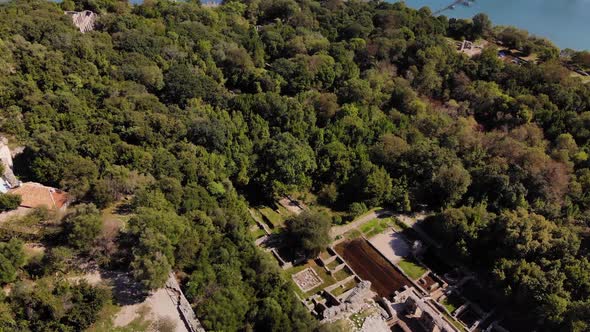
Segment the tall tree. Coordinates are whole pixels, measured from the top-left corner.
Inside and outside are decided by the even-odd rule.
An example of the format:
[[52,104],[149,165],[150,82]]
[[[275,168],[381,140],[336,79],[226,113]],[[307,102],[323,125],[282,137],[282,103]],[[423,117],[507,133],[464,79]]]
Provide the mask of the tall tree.
[[331,220],[324,214],[317,212],[304,211],[304,212],[287,220],[286,225],[286,230],[284,234],[286,240],[290,242],[294,251],[301,253],[309,258],[317,256],[321,250],[325,249],[330,242],[330,237],[329,232],[331,224]]

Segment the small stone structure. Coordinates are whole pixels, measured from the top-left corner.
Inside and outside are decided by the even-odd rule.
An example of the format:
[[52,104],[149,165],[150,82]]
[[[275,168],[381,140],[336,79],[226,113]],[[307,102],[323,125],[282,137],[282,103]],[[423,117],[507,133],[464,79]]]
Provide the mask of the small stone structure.
[[302,291],[307,292],[320,285],[324,282],[322,280],[319,276],[312,268],[307,268],[297,273],[292,276],[293,280]]
[[85,10],[80,12],[72,11],[67,11],[63,13],[71,17],[74,25],[83,33],[88,32],[94,30],[95,23],[98,15],[93,12],[88,10]]

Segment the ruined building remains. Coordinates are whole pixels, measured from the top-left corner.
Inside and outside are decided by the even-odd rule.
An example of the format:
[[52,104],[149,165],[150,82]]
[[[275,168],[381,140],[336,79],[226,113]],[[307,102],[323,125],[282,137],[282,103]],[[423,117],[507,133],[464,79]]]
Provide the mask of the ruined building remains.
[[442,312],[436,307],[431,299],[422,297],[414,287],[405,286],[403,290],[395,295],[392,302],[384,299],[386,306],[394,319],[405,317],[409,319],[414,320],[420,324],[426,331],[433,332],[459,332],[460,330],[454,326],[447,320]]
[[88,10],[85,10],[80,12],[72,11],[66,11],[65,14],[71,17],[74,25],[83,33],[88,32],[93,30],[98,15],[93,12]]

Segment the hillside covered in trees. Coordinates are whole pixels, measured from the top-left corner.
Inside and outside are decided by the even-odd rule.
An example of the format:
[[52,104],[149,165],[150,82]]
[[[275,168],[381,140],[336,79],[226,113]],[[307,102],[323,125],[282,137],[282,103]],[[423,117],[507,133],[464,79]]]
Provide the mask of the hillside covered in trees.
[[[54,275],[67,268],[72,256],[89,258],[110,269],[129,267],[146,288],[162,287],[170,268],[184,276],[183,287],[205,329],[224,331],[311,331],[316,325],[273,260],[256,248],[248,231],[249,207],[285,194],[312,192],[322,204],[339,211],[384,205],[404,213],[426,208],[437,212],[431,229],[463,263],[475,269],[497,292],[500,303],[539,330],[590,330],[590,89],[559,62],[559,51],[548,42],[512,29],[495,29],[483,14],[470,21],[433,17],[428,9],[414,10],[401,3],[328,0],[263,0],[229,1],[218,7],[204,7],[196,2],[145,1],[141,6],[110,0],[66,0],[60,3],[38,0],[19,0],[0,5],[0,133],[27,147],[15,161],[18,177],[65,189],[77,200],[57,232],[43,239],[52,245],[42,262],[25,264],[19,240],[0,244],[0,280],[13,290],[0,298],[0,331],[77,331],[92,325],[109,296],[101,290],[84,284],[72,286]],[[493,45],[474,58],[458,53],[449,38],[496,39],[528,54],[538,54],[539,64],[503,62]],[[133,215],[123,233],[112,242],[100,240],[99,209],[131,196]],[[63,11],[88,9],[100,14],[94,31],[82,34]],[[14,198],[0,196],[1,200],[14,205]]]

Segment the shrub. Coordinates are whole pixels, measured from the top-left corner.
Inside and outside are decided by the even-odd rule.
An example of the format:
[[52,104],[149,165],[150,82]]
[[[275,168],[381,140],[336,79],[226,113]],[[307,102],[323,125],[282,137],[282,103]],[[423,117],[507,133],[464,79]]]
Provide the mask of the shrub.
[[21,196],[19,195],[7,194],[0,194],[0,212],[8,211],[16,209],[21,204],[22,200]]

